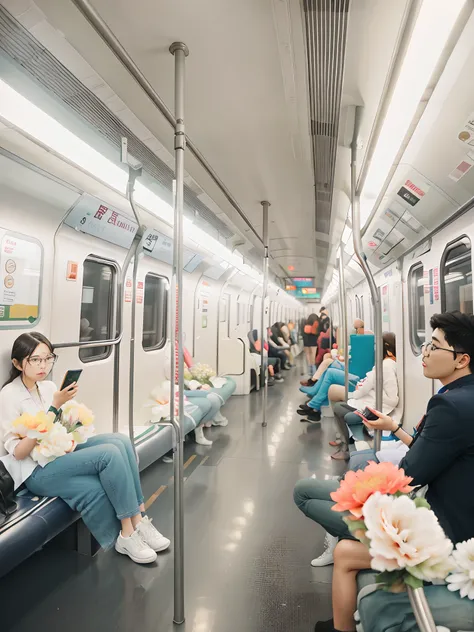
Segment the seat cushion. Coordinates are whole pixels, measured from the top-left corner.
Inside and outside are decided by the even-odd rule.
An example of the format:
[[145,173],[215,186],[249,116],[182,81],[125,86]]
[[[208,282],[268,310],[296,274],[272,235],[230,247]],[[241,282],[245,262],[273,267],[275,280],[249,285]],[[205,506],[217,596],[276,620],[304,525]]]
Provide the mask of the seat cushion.
[[79,515],[71,510],[65,502],[57,498],[38,498],[26,490],[17,495],[18,509],[0,528],[0,577],[6,574],[78,519]]
[[[382,590],[378,590],[361,599],[358,610],[364,632],[419,632],[407,593],[395,594],[389,593]],[[461,599],[458,593],[452,593],[444,586],[434,586],[430,585],[425,587],[425,593],[437,626],[444,626],[453,632],[473,630],[474,626],[474,602],[467,599]],[[375,573],[365,571],[358,574],[357,581],[359,588],[375,582]]]

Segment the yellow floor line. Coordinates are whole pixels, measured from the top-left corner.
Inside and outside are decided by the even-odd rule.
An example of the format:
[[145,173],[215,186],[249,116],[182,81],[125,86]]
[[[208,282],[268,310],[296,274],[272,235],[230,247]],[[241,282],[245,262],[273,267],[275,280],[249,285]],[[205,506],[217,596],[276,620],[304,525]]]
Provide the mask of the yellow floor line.
[[145,504],[145,509],[147,510],[167,488],[167,485],[163,485],[159,487],[157,491],[152,494]]
[[205,456],[201,462],[200,466],[201,465],[204,465],[207,461],[209,458],[209,456]]
[[[167,488],[167,485],[162,485],[152,494],[145,504],[146,511],[156,500]],[[185,463],[183,467],[184,470],[196,459],[197,455],[195,454],[191,456]],[[174,480],[174,476],[170,478],[170,485]],[[183,481],[187,481],[187,477],[184,477]],[[208,457],[204,457],[207,459]]]

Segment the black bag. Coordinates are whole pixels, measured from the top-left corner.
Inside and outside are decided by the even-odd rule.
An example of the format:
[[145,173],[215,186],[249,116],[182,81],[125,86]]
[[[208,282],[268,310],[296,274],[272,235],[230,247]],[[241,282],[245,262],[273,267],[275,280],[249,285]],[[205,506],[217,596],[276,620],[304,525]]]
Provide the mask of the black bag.
[[18,506],[14,499],[14,481],[1,460],[0,461],[0,525],[6,522],[13,513],[17,510]]

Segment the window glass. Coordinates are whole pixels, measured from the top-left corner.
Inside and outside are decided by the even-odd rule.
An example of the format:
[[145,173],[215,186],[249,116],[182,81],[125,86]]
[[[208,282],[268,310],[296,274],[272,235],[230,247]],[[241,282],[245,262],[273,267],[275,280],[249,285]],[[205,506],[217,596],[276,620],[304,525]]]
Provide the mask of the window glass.
[[417,263],[410,269],[408,277],[409,320],[410,326],[410,342],[414,353],[418,355],[421,353],[421,347],[426,338],[425,323],[425,314],[424,291],[425,285],[423,264]]
[[[116,276],[116,270],[113,265],[93,259],[89,259],[84,262],[83,284],[82,293],[80,329],[80,342],[94,342],[113,338],[113,324]],[[103,359],[109,356],[112,350],[111,346],[80,349],[79,356],[84,363]]]
[[441,268],[442,290],[442,307],[443,311],[449,311],[458,310],[464,313],[472,314],[473,310],[472,281],[471,244],[467,237],[463,237],[462,239],[453,244],[449,245],[443,255]]
[[145,351],[157,349],[163,346],[166,341],[166,325],[167,303],[167,282],[165,278],[150,273],[145,276],[143,323],[143,333],[142,344]]

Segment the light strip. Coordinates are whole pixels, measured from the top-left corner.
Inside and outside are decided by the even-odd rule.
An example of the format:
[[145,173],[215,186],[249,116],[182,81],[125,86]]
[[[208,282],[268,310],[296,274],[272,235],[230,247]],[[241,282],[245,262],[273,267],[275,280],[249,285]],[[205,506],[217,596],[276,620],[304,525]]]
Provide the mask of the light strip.
[[[125,170],[115,164],[16,91],[0,78],[0,116],[14,126],[64,158],[100,180],[106,185],[124,195],[126,191],[128,176]],[[246,275],[261,283],[264,277],[258,270],[244,263],[242,256],[231,251],[217,240],[196,225],[188,218],[184,218],[183,224],[186,237],[233,266]],[[161,220],[172,226],[174,222],[174,211],[172,207],[140,182],[135,183],[135,199],[138,204]],[[299,307],[301,303],[285,292]],[[282,289],[274,284],[270,284],[271,288]]]
[[376,200],[380,193],[402,143],[413,120],[417,109],[458,17],[465,4],[465,0],[424,0],[420,10],[390,103],[380,132],[363,187],[360,200],[361,226],[365,225],[371,213]]

